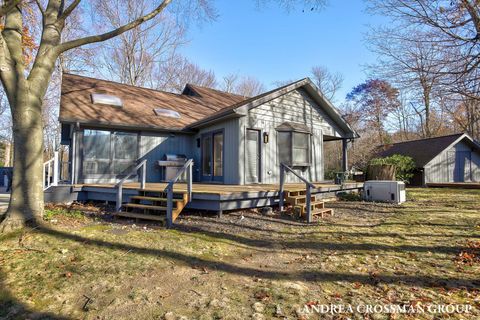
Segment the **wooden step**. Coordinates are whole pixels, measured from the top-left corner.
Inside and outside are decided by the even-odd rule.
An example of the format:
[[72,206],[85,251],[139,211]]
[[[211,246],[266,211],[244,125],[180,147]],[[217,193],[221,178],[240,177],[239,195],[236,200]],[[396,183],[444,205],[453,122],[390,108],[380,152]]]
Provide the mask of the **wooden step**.
[[[169,195],[165,192],[143,190],[139,190],[140,195],[139,196],[155,198],[161,198],[166,200],[168,196]],[[176,201],[187,201],[188,199],[188,193],[184,192],[174,192],[173,195],[173,200]],[[136,197],[138,196],[133,196]]]
[[323,218],[326,215],[334,216],[334,210],[331,208],[324,208],[320,209],[312,211],[312,215],[315,216],[315,215],[319,215]]
[[[306,214],[307,208],[306,203],[302,203],[304,204],[299,204],[294,206],[294,210],[297,214],[302,215],[302,216]],[[311,210],[312,212],[317,210],[324,209],[324,202],[322,201],[314,201],[310,203],[311,207]]]
[[[285,198],[286,202],[292,205],[297,205],[306,203],[306,195],[297,195],[299,196],[294,196],[290,197],[288,196]],[[311,197],[311,202],[315,202],[316,200],[316,198],[313,194]]]
[[[168,200],[167,198],[148,196],[131,196],[130,199],[134,199],[141,200],[157,202],[167,202]],[[173,198],[173,201],[176,202],[183,201],[183,199],[175,198]]]
[[141,204],[127,203],[122,205],[127,208],[145,209],[159,211],[166,211],[167,209],[167,207],[163,206],[158,206]]
[[296,191],[287,191],[287,197],[288,197],[303,196],[301,195],[305,196],[306,194],[306,190],[298,190]]
[[114,213],[114,216],[118,216],[132,218],[139,219],[152,220],[165,222],[166,221],[166,217],[163,215],[158,215],[144,214],[129,212],[118,212]]

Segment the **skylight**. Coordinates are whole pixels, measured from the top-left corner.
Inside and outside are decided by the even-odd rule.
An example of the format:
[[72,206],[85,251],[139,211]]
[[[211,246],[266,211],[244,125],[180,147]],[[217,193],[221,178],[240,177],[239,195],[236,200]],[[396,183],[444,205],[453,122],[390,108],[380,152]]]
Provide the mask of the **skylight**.
[[95,104],[101,104],[110,105],[114,106],[121,107],[123,106],[123,102],[122,99],[116,96],[112,95],[96,93],[91,93],[92,101]]
[[155,108],[154,111],[157,116],[162,116],[174,118],[181,118],[180,113],[176,111],[168,109],[159,108]]

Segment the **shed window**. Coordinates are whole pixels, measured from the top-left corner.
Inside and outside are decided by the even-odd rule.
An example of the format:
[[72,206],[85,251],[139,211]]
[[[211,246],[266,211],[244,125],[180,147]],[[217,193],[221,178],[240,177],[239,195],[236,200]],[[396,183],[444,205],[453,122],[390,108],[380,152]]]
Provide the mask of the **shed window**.
[[284,163],[291,166],[310,166],[311,162],[310,151],[311,142],[310,144],[310,134],[305,132],[285,131],[278,131],[277,140],[279,153],[278,151],[279,159],[280,163]]

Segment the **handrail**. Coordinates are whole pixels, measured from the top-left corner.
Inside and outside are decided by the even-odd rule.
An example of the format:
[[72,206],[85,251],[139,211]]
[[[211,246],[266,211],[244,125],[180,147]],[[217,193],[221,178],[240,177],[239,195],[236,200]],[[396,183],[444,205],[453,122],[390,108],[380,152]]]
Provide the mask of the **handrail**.
[[284,208],[284,189],[285,179],[286,173],[291,172],[302,181],[305,183],[307,195],[306,196],[307,223],[312,223],[311,204],[311,195],[312,189],[317,187],[309,181],[302,177],[290,167],[283,163],[280,163],[280,177],[279,200],[279,207],[282,212]]
[[192,198],[192,175],[193,159],[189,159],[177,173],[174,178],[169,181],[167,186],[164,190],[167,194],[167,226],[168,228],[172,227],[173,223],[173,193],[174,185],[185,172],[187,173],[187,192],[188,202],[190,202]]
[[118,213],[121,209],[123,200],[123,185],[125,181],[135,174],[136,174],[139,169],[142,168],[141,175],[141,189],[145,189],[146,179],[146,167],[147,159],[145,159],[139,163],[134,169],[132,169],[130,173],[119,181],[115,186],[116,189],[117,187],[116,206],[116,210]]
[[51,159],[43,163],[43,190],[46,190],[52,186],[54,186],[58,185],[59,169],[59,160],[58,151],[54,151],[54,157]]
[[291,168],[288,166],[282,163],[281,166],[282,166],[297,177],[305,183],[309,185],[311,186],[309,187],[315,188],[315,185],[311,183],[311,182],[307,180],[303,177],[301,176]]

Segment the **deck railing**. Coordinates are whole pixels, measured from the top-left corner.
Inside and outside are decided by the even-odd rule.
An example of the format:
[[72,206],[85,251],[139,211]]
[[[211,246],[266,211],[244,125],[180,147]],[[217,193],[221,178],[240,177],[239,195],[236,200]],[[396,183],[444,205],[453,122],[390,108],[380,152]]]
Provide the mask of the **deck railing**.
[[173,223],[173,198],[174,184],[179,180],[182,175],[186,172],[187,178],[186,176],[187,188],[187,202],[190,202],[192,198],[192,177],[193,159],[189,159],[184,165],[177,173],[175,177],[169,181],[167,186],[164,191],[167,193],[167,226],[168,228],[172,227]]
[[59,156],[58,151],[54,151],[54,157],[43,164],[43,189],[45,190],[51,187],[51,186],[55,186],[58,185],[59,177]]
[[311,212],[311,199],[312,189],[317,188],[312,183],[301,176],[291,168],[285,164],[281,163],[280,166],[280,177],[279,200],[279,207],[282,212],[284,208],[284,201],[285,197],[284,193],[284,189],[286,174],[290,172],[300,179],[301,181],[305,183],[306,191],[306,199],[307,221],[310,224],[313,220]]
[[117,212],[121,211],[121,209],[123,201],[123,184],[130,178],[134,175],[137,174],[138,170],[142,169],[140,172],[140,187],[141,189],[145,189],[146,179],[146,165],[147,161],[146,159],[142,161],[130,172],[130,173],[119,181],[115,186],[117,190],[116,199],[116,210]]

